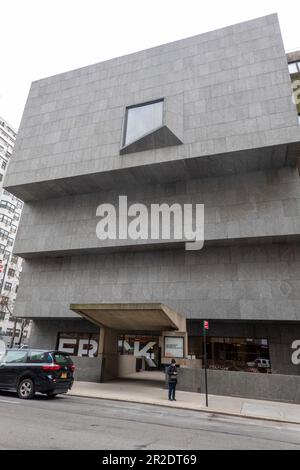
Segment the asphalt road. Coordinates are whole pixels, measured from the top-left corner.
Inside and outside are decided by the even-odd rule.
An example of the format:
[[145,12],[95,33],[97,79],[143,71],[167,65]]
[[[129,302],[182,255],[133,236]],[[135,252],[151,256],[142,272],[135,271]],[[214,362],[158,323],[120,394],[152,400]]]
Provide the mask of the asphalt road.
[[185,449],[300,449],[300,426],[218,415],[130,403],[63,396],[53,399],[40,396],[30,401],[19,400],[16,396],[2,393],[0,397],[0,450],[9,449],[112,449],[174,450]]

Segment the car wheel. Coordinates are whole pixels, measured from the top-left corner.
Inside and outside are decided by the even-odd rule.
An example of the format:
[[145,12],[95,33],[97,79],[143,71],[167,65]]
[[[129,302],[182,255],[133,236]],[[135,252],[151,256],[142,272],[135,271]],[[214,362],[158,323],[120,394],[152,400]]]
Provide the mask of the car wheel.
[[34,382],[30,379],[29,378],[25,378],[20,381],[17,391],[19,398],[24,399],[32,399],[35,394]]

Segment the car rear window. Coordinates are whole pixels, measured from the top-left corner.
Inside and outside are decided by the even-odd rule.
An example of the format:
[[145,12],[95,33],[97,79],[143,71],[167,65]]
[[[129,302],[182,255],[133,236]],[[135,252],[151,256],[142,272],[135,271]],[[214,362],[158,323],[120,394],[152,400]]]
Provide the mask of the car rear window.
[[53,355],[54,359],[54,362],[60,365],[72,365],[73,363],[73,362],[69,355],[67,354],[58,353],[54,353]]
[[30,351],[28,357],[28,362],[33,363],[52,363],[52,358],[50,353],[49,352],[41,351]]
[[27,358],[27,351],[8,351],[5,356],[4,361],[6,363],[25,363]]

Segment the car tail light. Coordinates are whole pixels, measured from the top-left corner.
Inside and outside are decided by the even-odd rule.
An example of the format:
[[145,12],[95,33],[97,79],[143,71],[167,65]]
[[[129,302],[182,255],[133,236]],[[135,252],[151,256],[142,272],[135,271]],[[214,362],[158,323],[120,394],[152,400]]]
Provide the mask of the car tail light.
[[60,370],[61,366],[57,364],[48,364],[50,365],[46,365],[42,366],[42,370],[45,371],[49,372],[53,371],[57,371]]

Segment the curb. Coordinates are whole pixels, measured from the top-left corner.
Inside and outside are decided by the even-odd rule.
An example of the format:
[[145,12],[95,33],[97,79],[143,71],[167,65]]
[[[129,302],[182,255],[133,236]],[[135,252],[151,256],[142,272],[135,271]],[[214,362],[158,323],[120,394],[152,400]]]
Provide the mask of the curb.
[[245,419],[252,419],[264,421],[268,421],[280,423],[289,424],[300,425],[300,421],[295,421],[284,419],[277,418],[267,417],[256,415],[250,415],[219,410],[217,410],[210,408],[197,409],[179,405],[173,406],[167,403],[166,404],[150,402],[144,402],[135,400],[131,400],[123,398],[115,398],[100,397],[88,395],[82,395],[74,393],[69,393],[68,396],[73,396],[73,397],[94,399],[103,400],[118,401],[128,403],[140,404],[152,406],[156,406],[169,408],[174,409],[178,409],[203,413],[210,414],[216,414],[220,415],[237,417]]

